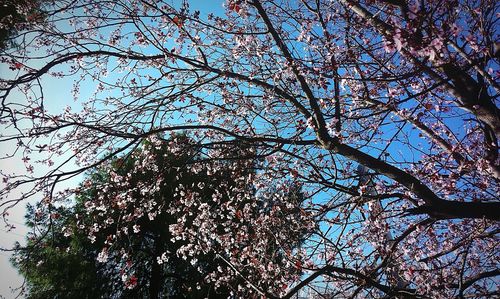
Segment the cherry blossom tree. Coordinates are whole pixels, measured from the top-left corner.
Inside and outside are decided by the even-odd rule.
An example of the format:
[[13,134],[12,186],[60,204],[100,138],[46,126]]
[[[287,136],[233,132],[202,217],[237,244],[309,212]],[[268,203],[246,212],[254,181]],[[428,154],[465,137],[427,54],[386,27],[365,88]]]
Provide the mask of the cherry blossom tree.
[[[285,195],[288,206],[280,206],[277,200],[269,201],[256,197],[252,182],[254,171],[247,164],[253,162],[249,159],[228,161],[220,160],[192,167],[201,157],[186,136],[179,135],[167,140],[151,137],[137,150],[101,166],[87,178],[77,191],[76,205],[52,207],[40,203],[29,209],[28,224],[33,230],[28,237],[28,246],[19,246],[13,262],[27,280],[26,293],[28,298],[65,298],[82,297],[80,292],[85,291],[86,298],[227,298],[232,293],[249,297],[244,290],[239,290],[238,285],[246,283],[241,276],[236,275],[225,259],[227,250],[243,259],[243,265],[238,259],[232,266],[243,272],[254,272],[258,261],[263,261],[281,271],[257,284],[271,289],[289,280],[289,275],[299,275],[300,269],[286,259],[284,248],[291,250],[298,247],[307,232],[301,227],[296,228],[297,234],[287,234],[286,247],[281,246],[270,230],[277,224],[266,226],[266,230],[258,230],[256,223],[272,218],[281,220],[280,225],[293,225],[297,222],[284,217],[300,218],[300,189],[297,185],[274,191],[273,200]],[[225,286],[213,278],[222,273],[227,275]],[[258,238],[258,243],[250,244],[254,238]],[[207,172],[216,170],[216,174],[207,175]],[[241,148],[231,150],[241,154]],[[231,175],[239,178],[230,181]],[[194,214],[201,209],[204,213]]]
[[[408,1],[397,0],[225,1],[222,12],[206,13],[192,8],[187,0],[180,5],[166,1],[131,0],[127,1],[58,1],[44,24],[37,24],[24,35],[24,49],[2,51],[1,61],[10,65],[14,78],[1,81],[3,142],[15,141],[28,172],[40,163],[50,167],[45,176],[19,176],[3,173],[2,207],[7,208],[42,191],[48,204],[55,204],[73,191],[55,192],[58,184],[82,172],[101,166],[117,155],[129,152],[148,137],[180,131],[189,131],[208,161],[236,159],[215,149],[214,145],[249,144],[257,164],[246,165],[257,169],[252,179],[261,198],[273,198],[269,185],[281,188],[291,179],[300,181],[305,191],[296,223],[284,225],[280,208],[294,206],[281,196],[270,209],[276,216],[252,221],[251,230],[272,232],[288,260],[305,275],[280,275],[292,267],[270,265],[258,257],[262,252],[238,242],[211,242],[220,232],[204,230],[189,240],[193,257],[208,249],[216,251],[232,270],[214,273],[213,280],[223,286],[234,276],[243,279],[240,289],[270,298],[290,298],[301,293],[348,298],[387,297],[440,298],[488,297],[498,294],[498,222],[500,218],[498,138],[500,131],[498,100],[499,82],[498,2],[489,0]],[[57,114],[46,109],[42,78],[74,78],[74,96],[82,108]],[[213,210],[191,206],[185,192],[179,204],[202,216],[195,226],[213,228]],[[290,248],[286,241],[299,229],[310,232],[300,248]],[[14,188],[32,187],[20,197],[8,197]],[[81,87],[96,89],[89,99],[79,97]],[[182,237],[188,223],[181,223],[171,231]],[[225,207],[241,217],[248,214],[236,205]],[[47,156],[36,163],[30,155],[37,151]],[[257,282],[276,279],[282,286]],[[248,259],[255,270],[246,270]],[[21,102],[16,94],[25,94]],[[241,231],[247,239],[250,231]]]

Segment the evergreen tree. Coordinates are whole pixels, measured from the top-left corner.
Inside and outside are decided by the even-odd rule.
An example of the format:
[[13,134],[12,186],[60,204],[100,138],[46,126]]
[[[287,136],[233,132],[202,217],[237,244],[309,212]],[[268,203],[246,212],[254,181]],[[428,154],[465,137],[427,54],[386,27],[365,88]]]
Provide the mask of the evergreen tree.
[[[226,262],[218,253],[211,251],[190,260],[178,252],[189,243],[186,238],[174,237],[169,228],[178,222],[178,218],[183,217],[188,225],[198,225],[194,216],[186,212],[189,206],[176,200],[176,194],[184,192],[185,185],[198,188],[198,204],[218,205],[245,194],[253,194],[241,203],[241,209],[237,210],[234,221],[241,221],[244,205],[257,200],[254,185],[231,180],[234,172],[254,172],[248,167],[243,167],[242,163],[253,163],[245,153],[250,151],[244,148],[228,148],[226,153],[235,159],[229,161],[220,161],[221,165],[215,174],[210,173],[207,167],[195,173],[188,171],[188,165],[203,164],[200,151],[187,136],[178,135],[169,140],[156,139],[152,142],[145,142],[142,147],[118,159],[90,174],[78,190],[74,205],[70,208],[41,203],[34,207],[30,206],[26,224],[42,233],[41,237],[31,237],[25,250],[19,247],[13,263],[25,277],[28,285],[28,298],[227,298],[232,290],[237,291],[237,285],[245,282],[241,279],[236,279],[227,285],[214,287],[207,280],[208,274],[219,270]],[[282,260],[284,251],[276,245],[269,247],[265,253],[269,259]],[[257,215],[264,205],[258,204],[253,211],[244,210],[246,214]],[[293,187],[289,193],[300,197],[298,188]],[[221,224],[217,229],[220,235],[226,234]],[[217,193],[222,195],[219,202],[213,200]],[[237,156],[248,157],[238,161]]]
[[26,0],[2,0],[0,3],[1,8],[0,11],[0,50],[17,45],[15,43],[12,39],[15,36],[19,29],[26,29],[33,25],[33,24],[43,22],[45,16],[42,8],[44,4],[48,2],[47,0],[34,0],[30,1]]

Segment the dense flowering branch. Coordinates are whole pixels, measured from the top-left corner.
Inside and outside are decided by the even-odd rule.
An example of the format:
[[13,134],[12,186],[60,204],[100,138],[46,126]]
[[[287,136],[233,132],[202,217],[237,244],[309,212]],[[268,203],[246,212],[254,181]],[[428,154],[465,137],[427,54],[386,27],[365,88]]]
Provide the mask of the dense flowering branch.
[[[499,84],[496,16],[499,5],[494,1],[326,1],[225,1],[222,11],[207,13],[193,8],[187,0],[177,6],[164,1],[131,0],[112,3],[97,1],[64,1],[56,3],[46,22],[29,28],[23,48],[3,50],[0,60],[12,70],[1,82],[3,143],[14,143],[10,159],[21,159],[28,176],[4,173],[3,207],[42,192],[53,205],[73,192],[55,192],[59,181],[86,170],[102,167],[119,154],[132,154],[141,142],[159,135],[189,132],[202,159],[185,167],[189,173],[205,172],[210,176],[234,163],[254,171],[251,178],[234,168],[231,176],[240,188],[219,191],[233,199],[222,207],[195,205],[198,189],[189,187],[177,191],[177,207],[171,214],[193,214],[201,231],[195,230],[189,221],[181,221],[170,229],[186,243],[182,253],[192,259],[209,251],[227,260],[224,270],[211,272],[208,282],[219,287],[232,286],[242,294],[288,297],[307,291],[346,297],[413,296],[419,298],[440,298],[493,295],[494,280],[498,277],[495,239],[498,235],[500,162],[498,153],[499,119],[498,96]],[[45,78],[74,78],[73,96],[82,107],[53,112],[43,88]],[[282,196],[289,181],[300,181],[305,194],[298,204]],[[280,253],[281,263],[271,263],[260,255],[267,244]],[[239,156],[222,152],[220,146],[251,147],[251,154]],[[260,216],[252,212],[251,203],[265,198],[270,203]],[[287,246],[286,240],[296,238],[292,230],[309,232],[299,246]],[[13,189],[34,184],[32,191],[11,199]],[[113,177],[123,190],[130,190],[124,175]],[[255,248],[245,242],[257,235],[264,241]],[[255,185],[251,193],[242,186],[245,180]],[[256,164],[240,164],[236,161],[251,157]],[[225,238],[215,229],[225,224]],[[110,213],[117,212],[102,204],[95,204]],[[232,214],[231,221],[214,216]],[[45,168],[45,175],[28,174]]]

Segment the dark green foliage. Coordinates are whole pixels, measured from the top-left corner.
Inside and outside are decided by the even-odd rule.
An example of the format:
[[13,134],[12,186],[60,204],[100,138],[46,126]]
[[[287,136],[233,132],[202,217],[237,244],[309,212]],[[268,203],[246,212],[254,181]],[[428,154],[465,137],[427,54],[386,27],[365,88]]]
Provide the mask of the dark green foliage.
[[[237,182],[235,176],[256,173],[252,166],[250,150],[240,147],[227,149],[225,156],[230,159],[222,163],[216,175],[207,173],[206,169],[194,172],[188,170],[191,164],[201,163],[202,153],[188,137],[176,135],[174,146],[169,139],[155,143],[145,142],[140,148],[91,173],[76,192],[75,200],[71,207],[57,207],[42,202],[35,207],[28,207],[27,224],[41,233],[29,240],[26,250],[19,248],[13,262],[27,280],[27,298],[227,298],[232,288],[237,290],[237,285],[245,282],[236,276],[232,285],[216,288],[206,282],[206,274],[217,271],[218,266],[225,263],[212,252],[197,257],[197,262],[193,264],[176,254],[180,247],[188,244],[186,239],[173,241],[169,226],[178,222],[176,217],[185,217],[190,224],[195,217],[185,212],[186,207],[176,199],[177,186],[205,186],[197,189],[198,200],[209,205],[217,204],[212,198],[217,189],[221,189],[223,203],[228,201],[230,196],[237,196],[239,192],[255,194],[255,188],[252,184]],[[303,199],[300,186],[292,184],[287,195],[298,211],[290,210],[269,230],[279,234],[279,226],[287,226],[286,217],[296,217],[290,214],[300,214],[300,204]],[[295,232],[287,249],[271,244],[266,252],[268,258],[279,263],[284,257],[284,250],[291,250],[305,233],[298,228],[291,227]],[[154,209],[158,214],[151,218],[143,207],[152,201],[155,205]],[[273,208],[272,204],[265,208],[261,206],[249,213],[256,217],[262,212],[267,213]],[[89,228],[112,219],[111,224],[102,226],[97,233],[89,235]],[[156,192],[144,192],[144,187],[161,179]],[[117,198],[123,194],[132,199],[124,206],[119,204]],[[102,204],[107,210],[87,210],[89,204]],[[108,256],[105,262],[96,262],[104,247]],[[158,257],[167,252],[168,261],[158,264]],[[172,207],[180,207],[184,209],[177,214],[167,211]],[[123,233],[124,229],[130,232],[134,226],[140,227],[140,231],[132,233]],[[216,229],[222,236],[225,228],[221,226]],[[171,146],[181,147],[173,152]],[[252,235],[253,228],[249,226],[249,231]],[[143,211],[136,218],[137,211]],[[239,161],[237,156],[246,158]]]
[[98,267],[95,261],[96,248],[89,243],[82,234],[76,234],[70,238],[66,238],[61,232],[65,226],[74,226],[72,210],[61,208],[52,210],[52,217],[46,217],[35,211],[43,206],[39,204],[36,206],[28,206],[28,212],[26,216],[26,224],[33,229],[42,230],[43,238],[28,238],[27,247],[21,248],[18,244],[18,250],[12,261],[14,266],[18,268],[21,274],[25,277],[29,291],[26,298],[99,298],[102,292],[99,280]]
[[15,36],[19,29],[27,29],[31,24],[43,22],[45,17],[42,6],[50,1],[45,0],[0,0],[0,50],[15,46],[17,45],[15,43],[11,38]]
[[[190,185],[202,182],[209,186],[204,192],[208,202],[220,180],[230,177],[228,173],[217,176],[209,176],[205,173],[194,174],[185,174],[186,165],[194,162],[199,154],[195,148],[188,146],[178,154],[157,154],[167,152],[168,140],[161,148],[155,150],[157,171],[143,171],[140,176],[133,175],[129,181],[129,187],[133,188],[141,182],[155,181],[159,175],[164,180],[158,193],[145,195],[153,196],[161,213],[151,221],[146,215],[136,220],[132,223],[141,227],[140,233],[117,239],[113,244],[108,263],[97,263],[96,259],[107,239],[119,230],[119,219],[137,208],[141,194],[135,193],[131,196],[138,199],[136,203],[130,204],[124,209],[112,208],[109,217],[115,220],[114,224],[96,234],[96,239],[93,243],[77,225],[89,225],[97,219],[85,213],[85,204],[97,196],[100,189],[111,182],[110,170],[119,175],[124,176],[131,173],[141,152],[140,148],[127,156],[112,161],[110,167],[88,174],[87,185],[82,184],[75,199],[75,203],[71,208],[63,207],[47,209],[47,205],[38,204],[39,216],[31,205],[26,220],[28,225],[42,231],[42,236],[29,241],[26,250],[20,248],[12,262],[26,279],[28,288],[27,298],[220,298],[228,298],[229,290],[220,287],[217,292],[209,285],[204,284],[204,277],[208,271],[213,271],[221,261],[212,254],[208,254],[199,261],[196,267],[174,254],[184,241],[171,242],[169,226],[177,221],[176,216],[164,211],[170,206],[176,185]],[[121,276],[132,270],[137,281],[136,288],[127,289],[121,281]],[[166,251],[170,253],[168,262],[159,265],[156,258]],[[125,260],[120,258],[119,248],[125,248],[129,257]],[[116,190],[111,187],[109,191],[110,197],[126,190]],[[142,147],[151,150],[152,146],[146,141]],[[186,139],[182,142],[189,146],[190,140],[182,136],[176,137]],[[63,236],[64,229],[72,232],[71,236]]]

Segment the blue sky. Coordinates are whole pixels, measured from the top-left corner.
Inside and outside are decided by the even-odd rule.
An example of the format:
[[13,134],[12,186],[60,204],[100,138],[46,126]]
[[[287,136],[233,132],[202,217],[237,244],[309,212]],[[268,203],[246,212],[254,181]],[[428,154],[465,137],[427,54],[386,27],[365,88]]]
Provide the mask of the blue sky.
[[[76,106],[80,105],[71,100],[71,95],[72,79],[68,78],[64,79],[55,79],[47,77],[43,79],[44,93],[46,97],[47,109],[52,112],[62,111],[68,105]],[[11,248],[16,241],[22,243],[24,242],[24,237],[28,231],[24,224],[24,218],[26,202],[22,202],[9,211],[9,222],[16,227],[8,233],[2,220],[0,223],[0,248]],[[9,299],[14,295],[10,292],[10,287],[20,287],[23,278],[18,275],[16,270],[10,265],[8,252],[0,252],[0,273],[4,274],[0,282],[0,294]],[[11,173],[22,174],[26,172],[24,164],[20,162],[22,157],[20,153],[10,159],[4,159],[0,160],[0,168],[3,173]],[[10,154],[15,147],[15,142],[0,142],[0,157],[5,157],[6,154]],[[9,99],[13,102],[20,103],[25,102],[24,97],[19,91],[14,91]],[[0,64],[0,77],[5,78],[11,76],[12,74],[7,65]],[[27,191],[28,186],[11,194],[10,198],[14,198],[20,194],[20,192]],[[78,184],[80,178],[76,178],[71,181],[66,182],[66,184]],[[45,170],[37,167],[34,174],[43,174]],[[32,159],[43,158],[40,154],[32,154]],[[9,130],[2,127],[2,133],[6,134]],[[68,186],[60,185],[61,189]]]

